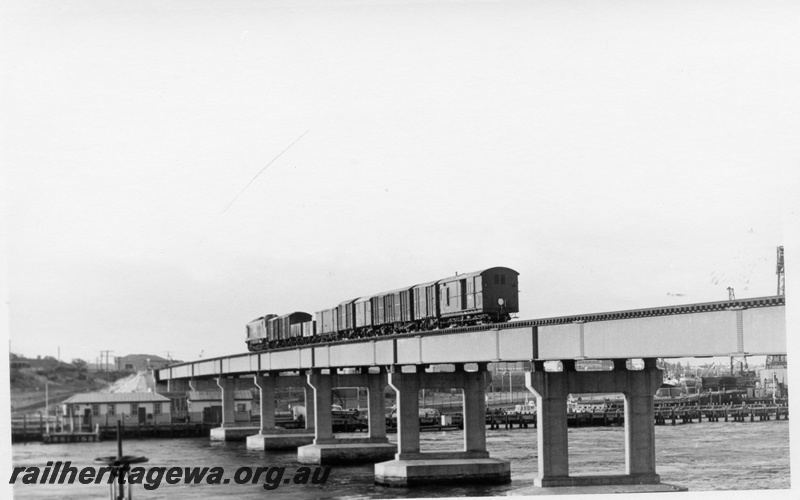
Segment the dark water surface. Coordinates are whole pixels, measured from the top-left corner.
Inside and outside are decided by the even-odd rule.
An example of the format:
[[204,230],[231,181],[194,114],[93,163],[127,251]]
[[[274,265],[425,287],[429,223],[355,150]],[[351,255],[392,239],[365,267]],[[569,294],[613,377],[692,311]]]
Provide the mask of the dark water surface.
[[[692,491],[786,489],[790,488],[789,421],[739,422],[702,423],[656,427],[657,469],[663,482],[687,487]],[[512,483],[501,486],[470,485],[439,487],[389,488],[373,485],[373,465],[332,467],[326,484],[282,485],[271,491],[263,489],[263,484],[171,485],[163,482],[157,489],[148,491],[141,485],[134,486],[134,499],[201,498],[291,499],[302,498],[376,498],[502,496],[515,489],[532,486],[537,467],[536,429],[487,430],[487,447],[492,457],[511,461]],[[236,468],[286,466],[285,477],[290,477],[299,466],[295,452],[267,452],[247,450],[244,442],[219,443],[203,438],[190,439],[158,439],[125,441],[124,448],[125,455],[143,455],[149,457],[148,467],[220,466],[225,468],[225,477],[233,477]],[[621,427],[569,429],[570,455],[571,474],[624,473],[624,433]],[[13,462],[15,466],[35,466],[43,468],[48,460],[70,461],[77,467],[92,465],[95,457],[116,454],[116,442],[43,445],[38,443],[13,445]],[[15,499],[109,498],[108,485],[23,485],[19,479],[14,487]],[[459,450],[463,438],[461,432],[421,433],[422,451]]]

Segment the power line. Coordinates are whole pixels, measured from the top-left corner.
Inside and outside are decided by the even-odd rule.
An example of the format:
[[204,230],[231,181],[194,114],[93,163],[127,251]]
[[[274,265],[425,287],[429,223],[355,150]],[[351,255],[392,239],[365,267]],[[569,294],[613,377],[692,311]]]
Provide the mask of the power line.
[[108,373],[109,355],[109,354],[113,352],[113,350],[101,350],[100,362],[103,363],[103,357],[105,354],[105,363],[104,363],[106,375]]
[[247,184],[220,213],[221,214],[225,213],[227,210],[250,185],[272,164],[281,156],[304,137],[310,130],[308,130],[302,134],[293,142],[282,151],[276,156],[251,179]]

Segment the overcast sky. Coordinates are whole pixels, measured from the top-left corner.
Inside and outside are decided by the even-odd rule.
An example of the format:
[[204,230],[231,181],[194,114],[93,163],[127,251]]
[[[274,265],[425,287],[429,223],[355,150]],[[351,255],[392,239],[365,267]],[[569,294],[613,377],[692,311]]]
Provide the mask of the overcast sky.
[[789,177],[798,167],[798,2],[526,1],[153,1],[47,0],[4,4],[2,79],[4,164],[7,168],[8,310],[11,352],[95,360],[103,349],[116,355],[147,353],[187,360],[244,351],[244,323],[267,313],[316,312],[351,298],[493,266],[508,266],[520,272],[520,319],[727,299],[730,286],[738,299],[776,294],[775,252],[799,221],[787,204],[797,192]]

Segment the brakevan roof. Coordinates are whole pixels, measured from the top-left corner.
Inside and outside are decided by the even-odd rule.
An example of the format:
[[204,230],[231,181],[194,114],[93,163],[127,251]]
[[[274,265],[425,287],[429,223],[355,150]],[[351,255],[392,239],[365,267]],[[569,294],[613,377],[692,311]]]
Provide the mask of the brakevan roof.
[[[187,400],[192,401],[220,401],[222,397],[221,395],[221,391],[187,391]],[[252,400],[253,396],[252,392],[248,390],[234,390],[234,400]]]
[[170,399],[157,393],[149,392],[113,393],[102,393],[97,392],[91,393],[76,394],[63,401],[64,404],[86,404],[109,403],[126,403],[149,402],[170,402]]
[[509,271],[519,276],[519,272],[507,267],[497,266],[499,267],[492,267],[477,271],[459,274],[441,279],[440,282],[444,283],[448,283],[454,281],[476,276],[481,275],[490,271]]

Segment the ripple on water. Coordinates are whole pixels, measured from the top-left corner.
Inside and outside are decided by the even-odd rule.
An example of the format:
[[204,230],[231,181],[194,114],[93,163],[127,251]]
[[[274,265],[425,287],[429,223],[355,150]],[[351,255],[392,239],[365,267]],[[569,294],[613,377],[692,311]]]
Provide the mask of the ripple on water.
[[[789,489],[789,421],[768,421],[742,423],[706,422],[695,424],[656,426],[657,471],[663,482],[687,487],[691,490]],[[162,485],[156,490],[146,491],[137,485],[135,498],[170,499],[242,498],[263,500],[265,493],[272,499],[317,498],[348,498],[352,499],[481,496],[503,495],[507,491],[533,485],[537,468],[536,429],[487,430],[487,447],[492,457],[511,461],[512,484],[502,486],[470,485],[427,487],[410,489],[384,488],[373,484],[373,465],[333,467],[326,485],[286,485],[272,491],[265,491],[261,484],[235,485]],[[300,466],[296,460],[296,452],[266,452],[247,450],[244,443],[211,442],[206,437],[191,439],[126,441],[124,450],[126,454],[148,456],[150,467],[223,466],[231,477],[237,467],[285,466],[289,472]],[[568,429],[571,474],[606,473],[623,473],[625,468],[624,429],[620,427]],[[14,466],[43,466],[47,460],[69,460],[79,467],[93,464],[93,458],[115,452],[115,442],[108,441],[99,443],[78,443],[46,446],[38,443],[15,444],[12,448]],[[108,485],[17,485],[14,490],[17,499],[108,498]],[[460,450],[463,445],[463,432],[421,433],[421,450],[426,451]]]

